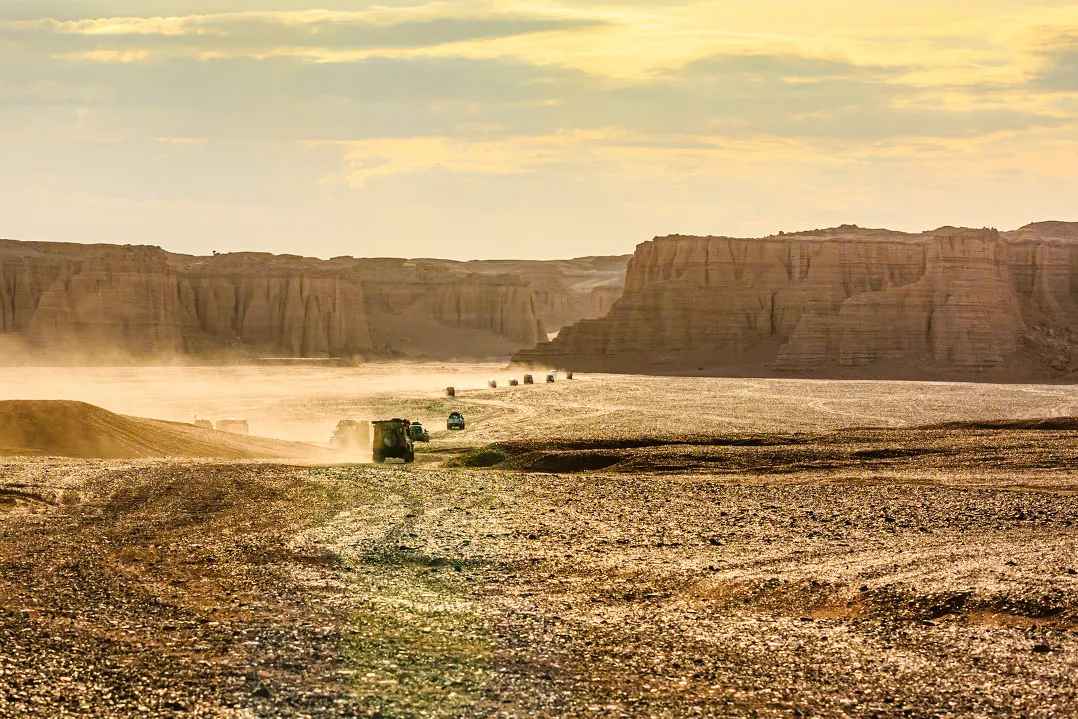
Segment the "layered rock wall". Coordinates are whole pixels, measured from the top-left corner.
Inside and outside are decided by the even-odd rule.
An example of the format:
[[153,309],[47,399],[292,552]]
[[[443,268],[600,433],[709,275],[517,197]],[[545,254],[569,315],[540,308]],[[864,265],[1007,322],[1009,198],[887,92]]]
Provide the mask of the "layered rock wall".
[[180,293],[196,320],[201,337],[208,338],[216,345],[237,346],[259,352],[291,357],[350,357],[371,351],[372,345],[361,285],[343,278],[339,271],[277,263],[272,260],[246,260],[241,256],[222,256],[222,262],[210,261],[188,269],[181,280]]
[[182,352],[192,320],[180,294],[178,278],[168,265],[164,253],[154,248],[92,246],[75,255],[64,246],[29,252],[13,252],[5,245],[0,250],[0,270],[0,333],[21,335],[34,348],[94,352],[113,350],[133,354]]
[[98,246],[0,241],[0,338],[20,340],[34,351],[93,354],[110,352],[134,356],[196,356],[349,357],[400,351],[389,339],[375,336],[371,326],[392,324],[407,345],[408,333],[432,336],[436,341],[424,345],[428,356],[472,357],[491,352],[508,353],[545,339],[545,330],[535,311],[534,298],[527,284],[516,278],[469,273],[431,263],[343,258],[330,261],[255,253],[194,257],[167,253],[156,247]]
[[555,341],[520,353],[517,362],[582,370],[657,371],[708,371],[713,373],[933,377],[994,374],[1049,374],[1078,366],[1078,334],[1070,340],[1078,326],[1078,225],[1051,223],[1029,226],[1014,233],[947,228],[920,235],[848,227],[754,240],[711,237],[665,237],[641,244],[628,267],[624,295],[604,318],[566,327]]
[[535,311],[547,330],[555,331],[580,320],[602,317],[622,294],[629,255],[581,257],[569,260],[501,260],[473,261],[459,264],[463,269],[480,274],[514,275],[529,286],[534,294]]
[[[405,336],[426,331],[422,320],[430,320],[445,328],[488,334],[520,347],[529,346],[545,338],[545,329],[537,313],[534,294],[526,281],[515,275],[482,274],[465,271],[451,263],[428,260],[360,260],[350,274],[361,279],[369,315],[380,315],[380,327],[390,321],[397,336]],[[468,355],[464,348],[446,347],[446,355]],[[444,344],[453,345],[457,341],[448,336]],[[462,332],[459,342],[468,343]]]

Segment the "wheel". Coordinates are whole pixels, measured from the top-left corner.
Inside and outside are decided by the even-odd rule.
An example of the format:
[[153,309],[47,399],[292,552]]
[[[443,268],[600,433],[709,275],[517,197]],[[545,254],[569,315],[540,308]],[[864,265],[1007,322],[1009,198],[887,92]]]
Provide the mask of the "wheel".
[[404,459],[406,464],[407,463],[413,463],[415,459],[415,457],[414,452],[408,452],[410,453],[406,454]]
[[376,463],[384,463],[385,457],[379,452],[374,452],[373,457],[373,461]]

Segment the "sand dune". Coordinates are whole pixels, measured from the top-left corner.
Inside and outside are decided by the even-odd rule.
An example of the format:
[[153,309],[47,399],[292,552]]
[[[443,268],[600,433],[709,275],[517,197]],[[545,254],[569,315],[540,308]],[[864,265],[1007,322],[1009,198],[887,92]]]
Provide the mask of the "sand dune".
[[0,455],[56,456],[91,459],[126,459],[164,457],[189,458],[330,460],[338,456],[334,451],[310,445],[263,438],[234,435],[177,423],[119,415],[84,402],[35,400],[0,401]]

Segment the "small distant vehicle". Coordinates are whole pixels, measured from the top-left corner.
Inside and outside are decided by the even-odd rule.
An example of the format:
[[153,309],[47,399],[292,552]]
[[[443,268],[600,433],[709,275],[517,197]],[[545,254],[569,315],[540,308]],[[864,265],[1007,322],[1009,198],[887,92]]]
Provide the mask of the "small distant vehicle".
[[465,420],[463,416],[460,412],[455,411],[450,413],[447,422],[447,430],[453,431],[456,430],[465,430]]
[[224,419],[216,421],[216,430],[219,431],[242,435],[249,435],[249,429],[248,420],[240,419]]
[[410,436],[409,430],[411,423],[406,419],[395,418],[390,420],[373,421],[373,434],[372,453],[374,462],[383,463],[390,458],[402,459],[406,463],[413,463],[415,457],[413,440]]
[[534,384],[534,380],[532,374],[525,374],[523,377],[523,383],[526,385],[530,385]]
[[549,383],[554,383],[555,381],[555,375],[553,374],[547,374],[546,378],[546,382]]
[[430,436],[429,431],[425,429],[421,423],[417,421],[413,421],[409,427],[408,433],[413,442],[421,442],[426,443],[430,441]]
[[492,379],[488,381],[488,388],[494,389],[497,388],[497,384],[496,380]]
[[195,419],[194,426],[204,429],[214,430],[214,425],[210,420],[202,419]]
[[566,379],[569,380],[573,380],[573,372],[569,371],[571,372],[566,372]]
[[344,419],[339,421],[330,440],[330,446],[335,449],[358,452],[364,452],[371,449],[371,423],[367,420]]
[[518,380],[515,378],[509,380],[509,386],[518,386],[519,384]]
[[455,387],[450,386],[445,389],[445,393],[446,397],[456,397],[456,392]]

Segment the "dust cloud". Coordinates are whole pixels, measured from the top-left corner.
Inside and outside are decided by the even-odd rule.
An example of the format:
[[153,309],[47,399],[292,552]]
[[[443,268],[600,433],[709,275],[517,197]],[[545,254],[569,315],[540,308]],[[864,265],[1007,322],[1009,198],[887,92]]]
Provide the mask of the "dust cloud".
[[[0,399],[84,401],[118,414],[184,423],[232,418],[248,420],[253,436],[325,445],[339,420],[402,417],[420,421],[434,433],[444,429],[448,412],[459,409],[468,417],[468,432],[439,436],[441,445],[548,437],[661,436],[690,433],[825,431],[847,427],[901,427],[956,421],[1078,416],[1078,387],[1067,386],[654,377],[627,375],[580,375],[573,381],[512,387],[507,380],[522,374],[498,364],[379,362],[355,367],[289,366],[9,367],[0,369]],[[444,396],[448,385],[458,390],[455,399]],[[498,389],[488,389],[488,380],[497,379]]]
[[94,367],[7,367],[0,370],[0,400],[71,400],[89,403],[119,414],[188,423],[198,420],[248,419],[252,435],[308,443],[326,443],[339,419],[378,419],[399,415],[429,423],[445,421],[439,401],[448,385],[462,391],[485,388],[489,377],[505,375],[499,364],[419,364],[396,362],[367,364],[360,367],[231,366],[217,367],[152,366]]

